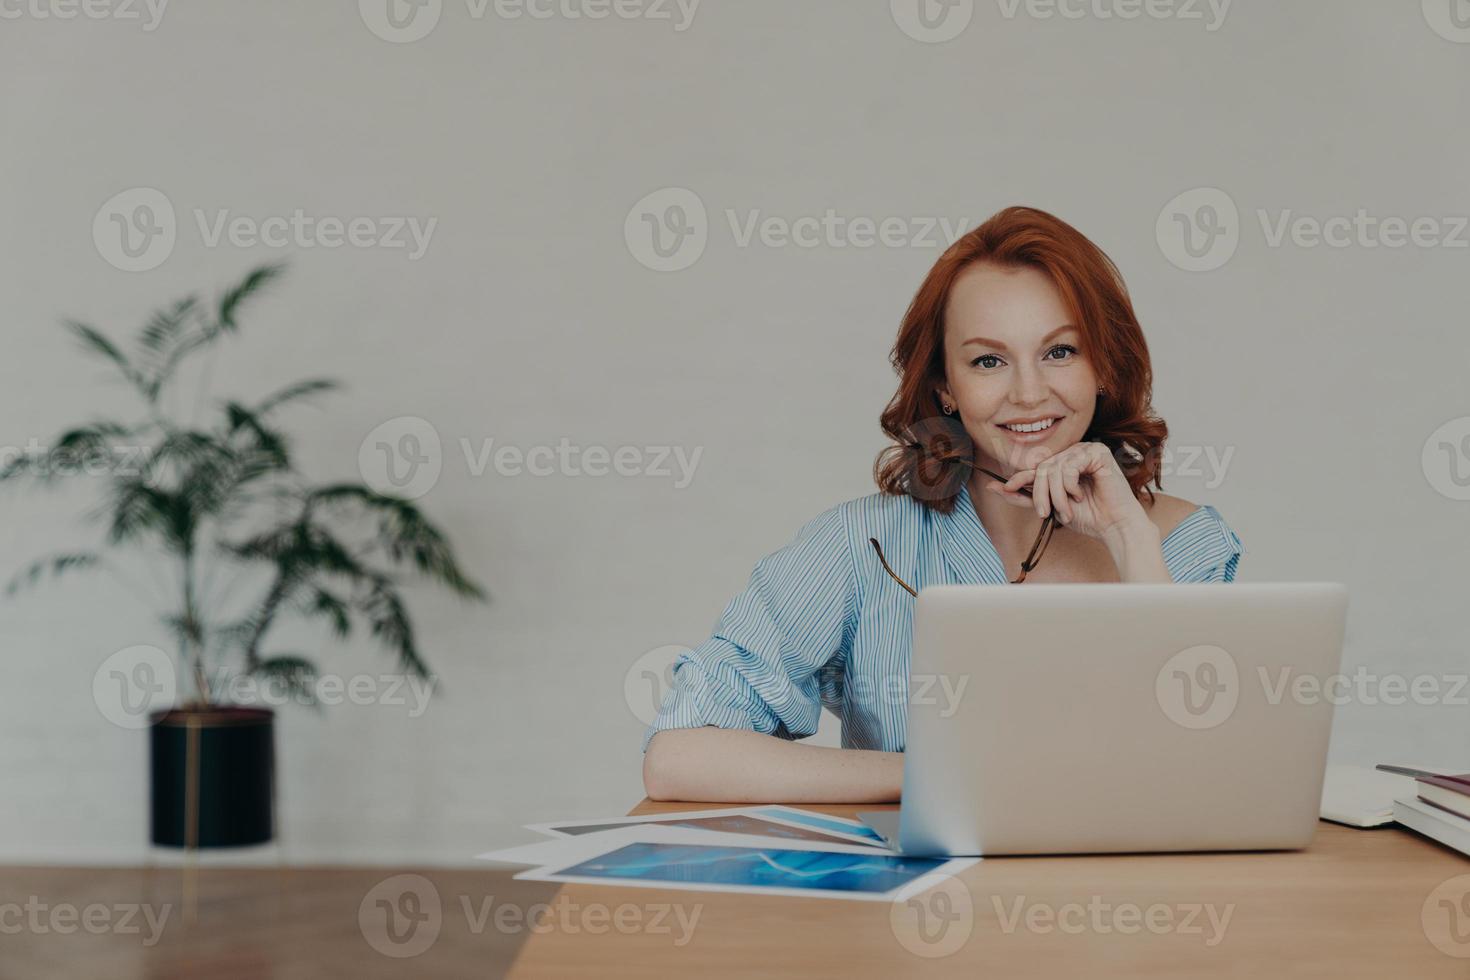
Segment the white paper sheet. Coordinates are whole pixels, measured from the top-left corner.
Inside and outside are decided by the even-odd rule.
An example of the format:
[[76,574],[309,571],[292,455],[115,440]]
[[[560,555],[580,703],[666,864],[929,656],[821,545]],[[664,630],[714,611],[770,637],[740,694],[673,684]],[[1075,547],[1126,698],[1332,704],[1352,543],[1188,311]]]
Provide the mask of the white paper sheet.
[[[838,843],[853,843],[876,847],[886,847],[882,839],[876,839],[873,831],[860,822],[780,805],[747,806],[592,819],[570,820],[528,824],[527,829],[555,837],[580,836],[588,832],[588,828],[615,828],[642,824],[669,825],[691,821],[709,821],[711,832],[749,833],[754,835]],[[749,822],[751,829],[737,831],[718,826],[732,821]],[[771,832],[762,835],[761,823]]]
[[652,824],[637,824],[626,827],[589,834],[551,837],[545,840],[477,854],[474,859],[504,863],[542,866],[563,861],[574,862],[584,856],[602,853],[628,842],[649,838],[648,834],[664,834],[661,840],[803,850],[817,850],[856,854],[879,853],[893,853],[886,848],[867,845],[787,839],[741,834],[732,834]]
[[1333,765],[1326,768],[1321,801],[1320,818],[1358,828],[1369,828],[1394,822],[1393,803],[1395,798],[1416,796],[1415,778],[1355,765]]

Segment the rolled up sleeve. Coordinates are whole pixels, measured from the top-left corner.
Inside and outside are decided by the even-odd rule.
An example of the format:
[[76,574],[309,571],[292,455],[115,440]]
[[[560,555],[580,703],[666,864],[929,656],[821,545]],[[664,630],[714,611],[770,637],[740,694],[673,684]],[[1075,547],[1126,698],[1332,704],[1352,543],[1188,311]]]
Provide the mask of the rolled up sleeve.
[[680,655],[674,666],[671,688],[643,739],[643,751],[659,730],[708,726],[756,731],[794,740],[816,733],[822,706],[818,678],[819,670],[848,648],[855,616],[856,583],[846,518],[840,507],[831,509],[806,524],[791,543],[758,561],[744,590],[727,604],[708,640]]
[[1194,512],[1172,531],[1164,542],[1163,555],[1171,575],[1177,583],[1234,582],[1243,550],[1242,541],[1214,507],[1207,505]]

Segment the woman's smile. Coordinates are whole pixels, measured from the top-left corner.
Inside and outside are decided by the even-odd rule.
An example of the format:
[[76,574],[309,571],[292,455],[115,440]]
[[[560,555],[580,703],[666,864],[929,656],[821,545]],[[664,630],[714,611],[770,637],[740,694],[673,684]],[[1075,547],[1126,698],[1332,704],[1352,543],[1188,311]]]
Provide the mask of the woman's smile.
[[1028,419],[1024,419],[1003,423],[997,423],[995,427],[1005,434],[1013,442],[1021,444],[1030,444],[1044,441],[1054,434],[1063,416],[1051,415]]

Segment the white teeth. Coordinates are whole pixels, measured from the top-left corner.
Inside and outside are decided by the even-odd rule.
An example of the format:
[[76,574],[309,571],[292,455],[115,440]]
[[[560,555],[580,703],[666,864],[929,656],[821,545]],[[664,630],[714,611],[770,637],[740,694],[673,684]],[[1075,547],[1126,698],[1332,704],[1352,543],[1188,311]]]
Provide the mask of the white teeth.
[[1053,418],[1033,423],[1025,424],[1011,424],[1003,426],[1011,431],[1022,433],[1036,432],[1050,428],[1057,420]]

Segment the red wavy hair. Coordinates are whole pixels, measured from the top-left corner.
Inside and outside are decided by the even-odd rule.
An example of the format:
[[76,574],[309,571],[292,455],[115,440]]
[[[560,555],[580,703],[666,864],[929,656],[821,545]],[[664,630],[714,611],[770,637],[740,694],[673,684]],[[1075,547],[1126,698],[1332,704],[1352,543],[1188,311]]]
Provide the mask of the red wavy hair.
[[899,376],[899,388],[881,415],[881,427],[897,443],[882,450],[874,464],[874,477],[882,493],[913,496],[941,513],[950,513],[970,468],[952,464],[974,449],[934,453],[932,439],[916,438],[914,432],[947,430],[953,440],[941,442],[945,450],[970,444],[957,422],[943,415],[937,388],[944,382],[944,314],[953,284],[962,271],[976,262],[1033,267],[1050,277],[1081,335],[1081,347],[1105,391],[1098,397],[1095,414],[1083,441],[1099,441],[1109,447],[1136,495],[1151,494],[1148,483],[1162,489],[1159,464],[1168,425],[1152,411],[1152,371],[1147,345],[1119,270],[1102,250],[1065,221],[1039,209],[1015,206],[999,212],[949,246],[929,271],[905,314],[889,359]]

